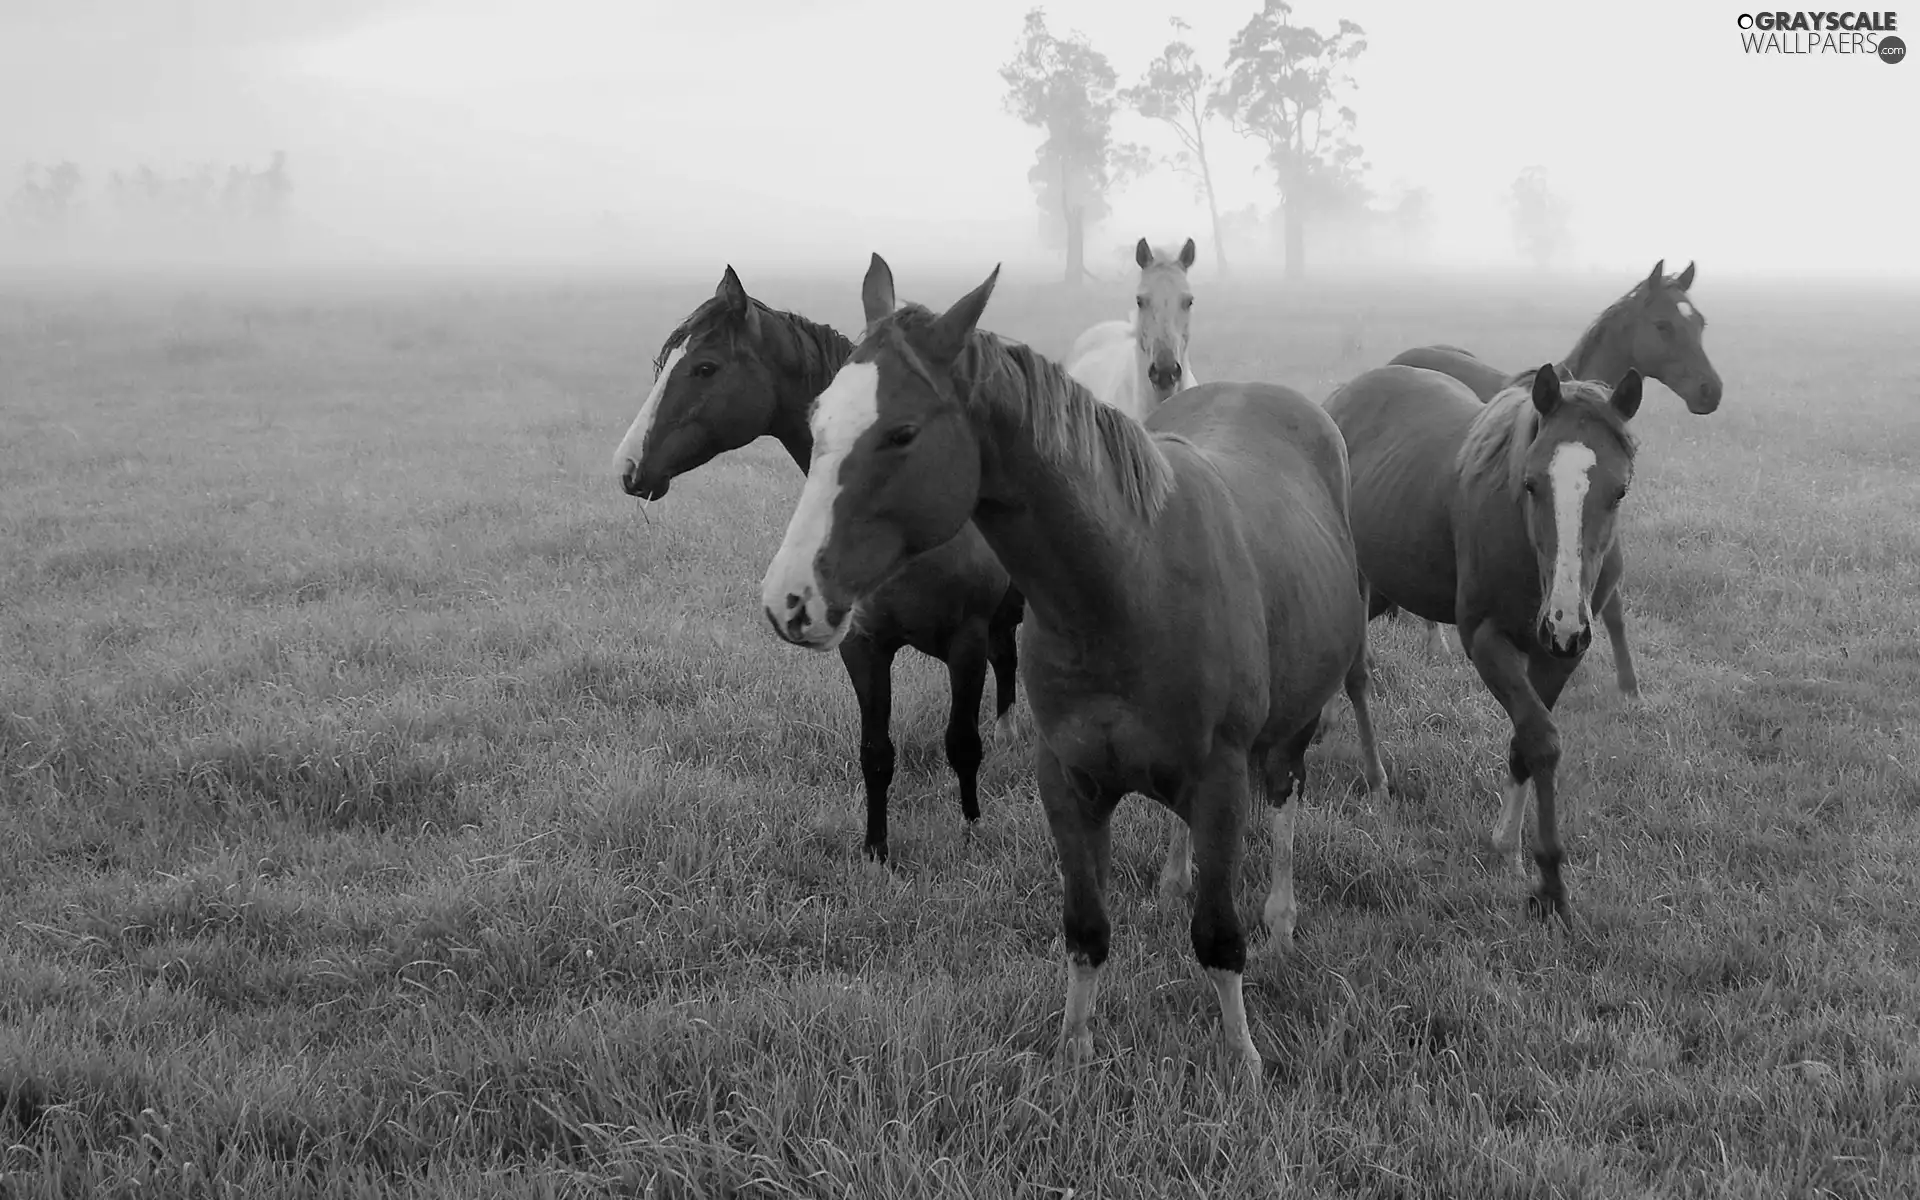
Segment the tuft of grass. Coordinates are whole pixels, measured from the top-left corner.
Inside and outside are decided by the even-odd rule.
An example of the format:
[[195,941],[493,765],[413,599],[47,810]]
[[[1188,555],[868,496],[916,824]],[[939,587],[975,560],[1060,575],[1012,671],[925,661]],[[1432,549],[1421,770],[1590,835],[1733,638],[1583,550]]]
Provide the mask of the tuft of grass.
[[[1115,956],[1096,1007],[1096,1062],[1071,1070],[1054,1057],[1062,991],[1057,876],[1024,745],[989,747],[980,828],[964,833],[944,754],[945,676],[919,657],[896,666],[893,868],[864,864],[857,717],[839,663],[777,645],[756,616],[757,586],[801,479],[770,443],[713,462],[648,510],[618,494],[605,460],[641,398],[652,350],[704,287],[529,280],[181,291],[130,285],[0,298],[9,435],[0,444],[0,1196],[1243,1196],[1900,1196],[1920,1191],[1920,854],[1920,487],[1920,360],[1897,349],[1920,318],[1915,296],[1729,292],[1710,301],[1726,405],[1703,420],[1656,387],[1641,414],[1640,480],[1625,515],[1630,626],[1646,699],[1626,707],[1598,650],[1559,704],[1572,887],[1597,936],[1575,945],[1528,921],[1510,870],[1487,847],[1508,726],[1455,645],[1430,662],[1414,623],[1377,624],[1376,714],[1395,794],[1365,800],[1344,704],[1318,747],[1296,864],[1304,921],[1290,952],[1257,945],[1247,999],[1270,1078],[1255,1096],[1228,1088],[1211,991],[1193,972],[1184,907],[1159,903],[1153,886],[1171,817],[1135,801],[1114,822]],[[1514,365],[1559,356],[1611,293],[1464,284],[1296,289],[1210,285],[1194,348],[1203,377],[1274,379],[1315,395],[1406,346],[1446,340]],[[988,324],[1054,354],[1125,294],[999,290]],[[858,313],[848,281],[784,280],[764,298],[852,329]],[[1267,847],[1256,833],[1241,904],[1255,914]]]

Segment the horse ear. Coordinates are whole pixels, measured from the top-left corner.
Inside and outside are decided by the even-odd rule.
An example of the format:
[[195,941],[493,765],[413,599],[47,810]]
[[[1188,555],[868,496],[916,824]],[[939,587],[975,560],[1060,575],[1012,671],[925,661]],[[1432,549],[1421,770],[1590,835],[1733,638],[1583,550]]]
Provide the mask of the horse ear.
[[1570,369],[1564,364],[1558,364],[1556,367],[1556,372],[1561,382],[1570,382],[1574,381],[1574,376]]
[[722,279],[715,293],[731,312],[743,318],[746,331],[750,338],[757,338],[759,332],[758,313],[737,274],[729,263],[725,269]]
[[1153,259],[1153,252],[1146,238],[1142,237],[1137,243],[1135,250],[1136,263],[1143,270],[1151,266]]
[[1695,263],[1692,260],[1676,279],[1674,286],[1679,290],[1683,292],[1690,290],[1695,276]]
[[1543,364],[1537,371],[1532,386],[1532,397],[1534,405],[1542,416],[1550,415],[1561,401],[1560,379],[1553,363]]
[[1646,288],[1650,291],[1658,289],[1662,282],[1664,266],[1664,258],[1656,262],[1646,281]]
[[1184,270],[1190,269],[1196,259],[1196,243],[1191,237],[1186,240],[1179,257],[1180,266]]
[[1612,391],[1611,404],[1624,420],[1631,420],[1640,406],[1643,392],[1642,377],[1636,369],[1630,367]]
[[950,363],[957,359],[982,315],[996,283],[1001,266],[997,264],[983,283],[964,296],[938,318],[933,324],[925,350],[929,357],[943,364]]
[[870,326],[896,310],[897,304],[894,283],[890,268],[883,258],[875,252],[871,256],[870,265],[862,284],[862,300],[866,324]]
[[725,267],[722,279],[716,289],[715,295],[731,309],[741,311],[750,308],[748,296],[734,268],[730,264]]

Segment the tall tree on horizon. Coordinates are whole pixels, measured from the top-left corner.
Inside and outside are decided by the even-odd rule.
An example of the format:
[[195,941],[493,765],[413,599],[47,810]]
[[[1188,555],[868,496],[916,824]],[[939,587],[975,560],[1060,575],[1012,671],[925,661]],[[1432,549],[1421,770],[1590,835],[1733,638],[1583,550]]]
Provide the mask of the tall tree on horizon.
[[1507,202],[1516,246],[1541,271],[1547,270],[1571,242],[1570,205],[1553,187],[1544,166],[1532,165],[1522,170],[1509,187]]
[[1148,158],[1140,147],[1113,142],[1111,121],[1117,108],[1117,76],[1107,59],[1079,33],[1057,38],[1046,26],[1043,8],[1034,8],[1027,13],[1017,54],[999,70],[1007,89],[1005,108],[1024,123],[1046,132],[1028,176],[1041,210],[1044,230],[1063,235],[1066,253],[1066,283],[1077,286],[1085,277],[1085,231],[1109,214],[1108,194],[1144,169]]
[[1161,122],[1173,130],[1179,141],[1179,149],[1170,157],[1175,167],[1194,181],[1207,205],[1217,268],[1224,277],[1229,271],[1220,212],[1206,141],[1206,127],[1218,112],[1217,99],[1220,85],[1198,61],[1194,47],[1180,36],[1191,27],[1177,15],[1169,20],[1177,35],[1148,66],[1139,83],[1120,92],[1121,98],[1143,117]]
[[1216,105],[1241,134],[1260,139],[1268,148],[1267,162],[1274,175],[1282,198],[1286,277],[1299,278],[1305,270],[1305,229],[1312,212],[1351,205],[1355,197],[1363,195],[1361,150],[1352,137],[1356,119],[1354,110],[1336,101],[1353,86],[1347,68],[1367,46],[1362,28],[1343,18],[1332,35],[1292,23],[1292,6],[1284,0],[1268,0],[1232,40],[1229,50],[1226,81]]

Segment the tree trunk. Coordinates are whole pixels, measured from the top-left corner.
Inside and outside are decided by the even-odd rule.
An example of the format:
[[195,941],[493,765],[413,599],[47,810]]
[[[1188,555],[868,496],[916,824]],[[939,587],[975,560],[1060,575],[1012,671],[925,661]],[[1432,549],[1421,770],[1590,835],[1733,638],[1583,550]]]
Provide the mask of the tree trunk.
[[1304,234],[1304,220],[1298,204],[1283,201],[1284,249],[1285,255],[1284,276],[1291,281],[1304,277],[1305,263]]
[[1084,206],[1074,205],[1068,208],[1066,215],[1066,231],[1067,237],[1065,279],[1066,285],[1078,287],[1086,275],[1084,261]]
[[1217,269],[1223,279],[1230,275],[1222,234],[1216,195],[1204,143],[1200,143],[1198,156],[1209,209]]

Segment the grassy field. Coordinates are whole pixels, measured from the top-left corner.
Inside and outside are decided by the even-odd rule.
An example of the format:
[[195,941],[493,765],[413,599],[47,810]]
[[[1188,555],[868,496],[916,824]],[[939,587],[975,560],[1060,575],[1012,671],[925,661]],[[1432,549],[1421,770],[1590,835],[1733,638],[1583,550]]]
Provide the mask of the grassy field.
[[[1710,268],[1696,291],[1727,400],[1707,419],[1650,385],[1638,481],[1626,509],[1629,614],[1646,699],[1624,704],[1602,642],[1560,704],[1573,892],[1597,933],[1581,947],[1526,919],[1519,886],[1487,846],[1508,726],[1456,649],[1428,663],[1414,623],[1378,625],[1377,716],[1395,798],[1364,802],[1345,702],[1320,747],[1299,846],[1302,930],[1290,955],[1261,948],[1247,1002],[1269,1069],[1264,1096],[1235,1094],[1180,910],[1156,903],[1153,882],[1170,817],[1136,798],[1116,817],[1115,956],[1095,1014],[1096,1063],[1068,1071],[1054,1057],[1063,984],[1056,872],[1024,745],[989,748],[980,829],[965,838],[941,746],[944,676],[914,655],[898,668],[892,870],[862,863],[856,712],[838,660],[779,645],[758,613],[758,587],[801,480],[770,441],[713,464],[649,510],[620,494],[608,466],[666,329],[714,286],[544,280],[46,286],[0,298],[0,1196],[812,1196],[1899,1197],[1920,1191],[1920,294],[1715,287]],[[1384,283],[1292,294],[1200,283],[1194,360],[1203,377],[1274,379],[1315,395],[1412,343],[1456,340],[1516,369],[1564,354],[1587,319],[1634,281],[1603,277],[1541,291]],[[1052,354],[1125,299],[1005,284],[984,323]],[[759,280],[741,263],[756,296],[851,328],[858,280]],[[944,306],[975,279],[922,279],[896,259],[904,294]],[[1241,902],[1255,914],[1267,847],[1256,831]]]

